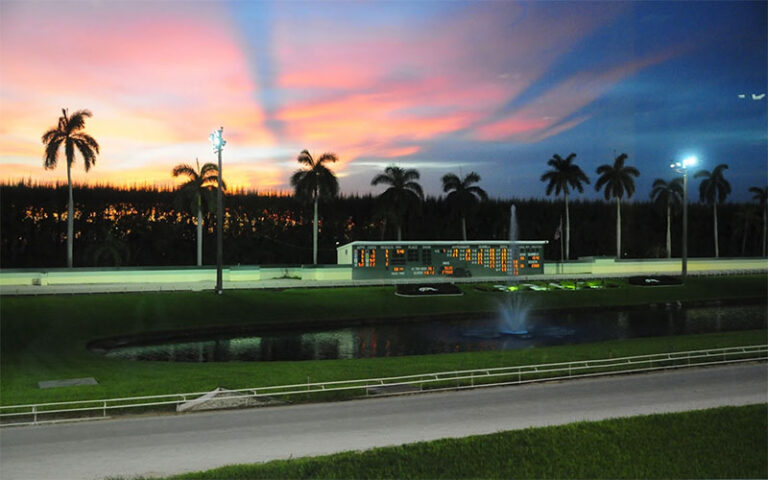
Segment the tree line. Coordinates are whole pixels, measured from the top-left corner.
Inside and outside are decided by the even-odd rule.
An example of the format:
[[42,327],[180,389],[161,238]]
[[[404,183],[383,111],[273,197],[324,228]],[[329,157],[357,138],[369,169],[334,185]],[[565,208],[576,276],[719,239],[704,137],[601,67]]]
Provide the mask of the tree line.
[[[462,238],[503,239],[508,235],[508,216],[503,213],[513,200],[490,200],[479,184],[481,177],[473,171],[462,178],[451,172],[442,177],[445,198],[424,198],[418,170],[391,165],[373,177],[370,185],[387,187],[379,196],[339,197],[339,184],[329,165],[339,159],[334,153],[325,153],[316,159],[305,149],[296,158],[301,167],[289,178],[295,194],[292,198],[243,193],[227,195],[224,225],[227,238],[226,263],[303,263],[303,230],[310,226],[306,209],[311,206],[312,263],[332,263],[333,246],[353,240],[376,239],[376,230],[384,240],[389,227],[400,241],[406,228],[410,239],[457,239],[456,229],[444,221],[450,217],[459,225]],[[44,168],[54,168],[63,148],[67,167],[67,214],[51,204],[30,198],[28,192],[37,192],[42,197],[54,198],[59,188],[25,185],[3,186],[3,227],[1,261],[3,266],[53,266],[59,262],[37,265],[46,255],[21,260],[48,240],[54,244],[65,241],[67,266],[73,266],[74,239],[81,239],[84,259],[79,265],[104,263],[142,265],[189,263],[175,258],[179,246],[194,236],[198,266],[205,260],[204,239],[212,234],[213,189],[226,186],[215,164],[177,165],[172,170],[173,176],[187,177],[176,192],[161,192],[148,189],[128,192],[118,189],[80,187],[84,195],[105,193],[97,204],[75,203],[70,171],[78,150],[87,172],[95,162],[100,145],[84,131],[88,110],[80,110],[71,115],[64,108],[56,126],[44,133]],[[553,240],[563,232],[564,251],[558,253],[552,242],[546,249],[548,259],[570,259],[572,244],[575,256],[611,254],[603,247],[608,237],[604,202],[568,201],[575,191],[581,193],[590,180],[575,162],[575,152],[564,158],[556,154],[546,162],[550,168],[542,176],[547,195],[563,196],[564,227],[556,204],[545,200],[517,200],[522,238]],[[654,243],[643,244],[633,236],[622,244],[622,199],[629,200],[635,192],[634,178],[641,174],[635,167],[625,165],[628,156],[622,153],[612,163],[597,167],[596,191],[602,190],[606,201],[615,200],[615,257],[673,256],[673,214],[682,201],[681,178],[656,179],[651,195],[652,204],[644,202],[624,203],[624,220],[645,239],[654,238],[659,231],[666,231],[666,241],[660,251]],[[718,225],[726,226],[727,255],[766,254],[766,188],[751,187],[758,209],[724,203],[732,188],[723,175],[728,166],[723,163],[710,172],[702,169],[693,176],[700,179],[699,196],[703,206],[712,207],[712,222],[691,222],[691,255],[720,256],[721,234]],[[704,223],[712,223],[712,254],[693,245],[704,242],[699,230]],[[650,212],[665,211],[666,228],[658,228],[653,217],[639,211],[642,205]],[[594,209],[576,217],[578,228],[571,232],[571,211],[577,205]],[[119,195],[155,198],[153,203],[117,201]],[[537,211],[536,222],[526,228],[523,219],[527,210]],[[261,256],[247,252],[249,241],[261,246]],[[66,219],[66,233],[57,232],[56,225]],[[600,230],[588,229],[591,220],[599,219]],[[321,202],[329,210],[320,217],[319,208]],[[735,248],[734,236],[741,238],[741,249]],[[756,232],[760,229],[757,252],[754,247]],[[146,252],[164,246],[168,252]],[[700,205],[691,205],[691,218]],[[6,212],[8,204],[15,206],[13,212]],[[140,263],[139,258],[153,259],[148,263]],[[75,218],[79,220],[78,232],[74,228]],[[164,238],[148,240],[156,234]],[[195,235],[187,232],[194,225]]]

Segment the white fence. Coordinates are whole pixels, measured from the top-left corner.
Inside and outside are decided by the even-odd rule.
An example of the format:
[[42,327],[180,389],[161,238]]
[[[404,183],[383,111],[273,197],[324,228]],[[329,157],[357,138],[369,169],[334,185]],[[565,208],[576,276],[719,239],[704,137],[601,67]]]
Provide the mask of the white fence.
[[[338,381],[249,388],[229,391],[241,394],[241,398],[268,399],[301,396],[308,399],[310,395],[346,392],[360,396],[369,396],[374,392],[380,395],[394,395],[518,384],[579,377],[622,374],[699,366],[768,360],[768,345],[745,346],[612,358],[532,365],[440,372],[380,378]],[[28,425],[66,421],[107,418],[109,412],[159,408],[163,406],[175,406],[204,395],[209,392],[193,392],[189,393],[20,405],[0,406],[0,426]]]

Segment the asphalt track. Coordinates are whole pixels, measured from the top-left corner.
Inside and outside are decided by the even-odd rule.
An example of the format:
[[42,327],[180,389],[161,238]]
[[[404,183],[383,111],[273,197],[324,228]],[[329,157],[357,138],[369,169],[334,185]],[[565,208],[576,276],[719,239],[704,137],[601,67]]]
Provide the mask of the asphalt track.
[[207,469],[228,464],[260,462],[282,458],[317,455],[442,438],[491,433],[499,431],[654,413],[685,411],[719,406],[764,403],[768,400],[768,363],[701,368],[617,377],[603,377],[509,387],[330,403],[102,421],[84,423],[0,429],[0,476],[3,480],[30,479],[89,479],[109,476],[162,475]]

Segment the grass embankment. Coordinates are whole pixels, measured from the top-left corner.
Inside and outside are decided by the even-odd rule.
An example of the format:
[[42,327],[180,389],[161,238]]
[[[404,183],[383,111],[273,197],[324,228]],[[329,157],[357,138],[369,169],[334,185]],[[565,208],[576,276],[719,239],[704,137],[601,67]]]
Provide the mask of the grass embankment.
[[[610,342],[598,344],[517,351],[467,353],[429,356],[328,361],[179,364],[160,362],[136,362],[107,358],[88,352],[84,346],[94,339],[145,332],[231,325],[279,326],[289,324],[332,325],[365,318],[398,318],[445,314],[494,312],[505,293],[479,291],[470,286],[462,286],[464,297],[401,298],[394,295],[394,287],[228,291],[223,295],[190,292],[26,297],[1,297],[0,302],[0,384],[2,405],[213,390],[217,386],[239,388],[294,383],[388,376],[439,371],[549,362],[718,347],[765,342],[765,330]],[[721,299],[766,298],[766,275],[691,278],[684,287],[637,287],[626,285],[616,289],[573,291],[519,292],[535,308],[578,308]],[[100,385],[39,390],[37,381],[95,376]]]
[[171,477],[167,480],[206,479],[316,478],[333,479],[399,478],[737,478],[766,478],[768,474],[768,404],[743,407],[728,407],[682,413],[644,416],[530,429],[456,439],[449,439],[319,457],[274,461],[263,464],[230,466]]

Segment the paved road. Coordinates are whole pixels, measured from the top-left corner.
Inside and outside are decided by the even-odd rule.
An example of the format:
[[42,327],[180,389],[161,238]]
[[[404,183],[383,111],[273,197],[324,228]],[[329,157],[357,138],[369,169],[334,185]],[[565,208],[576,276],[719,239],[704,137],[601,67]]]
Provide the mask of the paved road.
[[317,455],[343,451],[539,426],[653,413],[681,411],[727,405],[745,405],[768,401],[768,364],[747,364],[628,376],[573,380],[565,382],[332,403],[91,422],[87,423],[3,429],[0,433],[0,476],[3,480],[26,479],[79,479],[102,478],[109,475],[159,475],[206,469],[228,464],[258,462],[281,458]]

